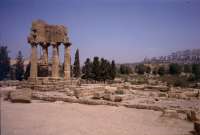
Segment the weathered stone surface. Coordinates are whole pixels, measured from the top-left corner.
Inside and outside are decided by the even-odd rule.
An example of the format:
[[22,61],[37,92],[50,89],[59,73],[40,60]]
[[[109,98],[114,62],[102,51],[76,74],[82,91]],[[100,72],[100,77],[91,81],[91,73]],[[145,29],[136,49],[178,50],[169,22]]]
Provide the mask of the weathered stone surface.
[[15,102],[30,103],[31,102],[32,92],[30,89],[22,89],[18,90],[10,92],[10,98],[11,102]]
[[74,95],[77,99],[78,98],[82,97],[82,93],[80,89],[75,89],[74,91]]
[[160,116],[165,117],[174,118],[178,118],[178,114],[176,110],[171,110],[165,109],[167,110],[164,110],[162,115]]
[[104,100],[113,101],[114,101],[114,95],[107,93],[105,93],[103,97]]
[[95,92],[93,96],[93,99],[100,99],[104,97],[104,93],[96,92]]
[[58,47],[55,43],[53,46],[53,50],[52,63],[52,77],[56,77],[54,78],[59,77],[59,52]]
[[[69,46],[71,45],[69,42],[69,40],[67,34],[67,30],[64,26],[60,25],[50,25],[45,22],[41,20],[35,20],[37,21],[33,21],[30,35],[28,37],[28,43],[30,43],[32,47],[31,59],[31,63],[30,76],[31,80],[33,81],[37,80],[37,63],[40,63],[39,64],[39,69],[41,69],[43,74],[40,76],[48,76],[48,46],[53,45],[52,67],[52,77],[55,78],[59,78],[59,70],[60,66],[59,57],[59,46],[62,42],[65,46],[65,62],[64,71],[65,79],[68,80],[70,79],[70,51]],[[42,47],[43,53],[43,54],[40,61],[38,62],[37,57],[37,45],[39,45]],[[42,68],[40,68],[41,65]],[[45,73],[43,72],[44,70],[45,72]]]
[[195,121],[200,121],[200,118],[197,113],[193,110],[189,111],[187,113],[187,120],[194,122]]
[[71,65],[70,67],[71,62],[70,61],[71,57],[70,59],[70,44],[63,44],[65,45],[64,60],[64,76],[65,80],[69,80],[71,78],[70,75]]
[[126,91],[122,89],[119,89],[114,92],[117,94],[126,94]]
[[35,44],[31,44],[31,61],[30,74],[30,78],[31,78],[35,79],[37,76],[37,71],[38,73],[37,66],[37,45]]
[[162,111],[166,108],[164,108],[157,106],[144,105],[140,104],[124,104],[124,106],[130,108],[143,109],[151,110],[158,111]]
[[164,92],[161,92],[157,94],[159,95],[157,96],[162,97],[168,97],[168,94]]
[[200,135],[200,121],[196,121],[195,123],[194,121],[194,128],[196,135]]
[[114,102],[119,102],[123,101],[124,96],[122,95],[115,95],[114,98]]
[[166,92],[170,90],[169,89],[167,86],[162,86],[156,85],[158,86],[148,85],[147,88],[150,89],[158,90],[162,92]]
[[28,42],[31,43],[45,43],[43,42],[50,43],[52,42],[59,43],[57,42],[62,43],[66,43],[68,40],[67,33],[67,29],[62,25],[50,25],[45,22],[46,21],[40,20],[35,20],[37,21],[33,21],[32,25],[31,32],[30,36],[28,38]]

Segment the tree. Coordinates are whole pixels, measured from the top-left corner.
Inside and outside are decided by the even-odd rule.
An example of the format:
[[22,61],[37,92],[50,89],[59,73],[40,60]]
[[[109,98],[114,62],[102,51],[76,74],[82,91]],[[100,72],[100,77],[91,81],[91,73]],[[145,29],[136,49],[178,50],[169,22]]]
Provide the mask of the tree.
[[82,78],[84,79],[88,79],[86,80],[91,79],[92,79],[92,64],[89,58],[87,58],[82,69],[83,74]]
[[199,80],[200,78],[200,64],[193,64],[192,67],[192,71],[195,77],[195,80]]
[[157,75],[158,73],[158,69],[156,68],[154,68],[152,72],[154,74],[152,75]]
[[30,68],[31,66],[30,61],[26,68],[26,70],[24,74],[24,79],[28,80],[27,79],[29,78],[30,74]]
[[16,72],[15,70],[16,75],[16,79],[21,81],[24,77],[24,63],[23,56],[20,50],[18,53],[18,55],[16,59]]
[[115,61],[113,59],[111,63],[110,76],[111,80],[114,80],[116,76],[116,68]]
[[94,80],[99,81],[100,79],[100,66],[99,57],[94,57],[92,65],[92,77]]
[[110,81],[111,77],[110,74],[111,66],[110,62],[107,60],[103,58],[101,58],[100,69],[100,80],[103,80],[104,82],[109,79]]
[[6,46],[0,46],[0,80],[2,80],[6,78],[9,72],[10,68],[10,59],[8,55],[8,51]]
[[173,63],[169,65],[169,73],[173,75],[178,74],[180,74],[182,70],[182,68],[179,64]]
[[81,74],[80,65],[79,55],[79,51],[77,48],[75,55],[74,67],[73,68],[74,77],[78,78],[78,76],[79,78]]
[[165,72],[165,68],[166,67],[163,66],[159,67],[158,72],[159,75],[163,76],[164,75],[166,71]]
[[146,71],[146,66],[145,68],[144,64],[140,64],[136,66],[136,72],[139,74],[144,74]]
[[146,66],[145,72],[149,74],[151,73],[151,67],[150,66]]
[[120,66],[120,73],[123,74],[128,74],[132,73],[132,69],[128,66],[123,64],[121,65]]
[[185,64],[184,67],[184,72],[187,73],[192,73],[192,65],[190,64]]

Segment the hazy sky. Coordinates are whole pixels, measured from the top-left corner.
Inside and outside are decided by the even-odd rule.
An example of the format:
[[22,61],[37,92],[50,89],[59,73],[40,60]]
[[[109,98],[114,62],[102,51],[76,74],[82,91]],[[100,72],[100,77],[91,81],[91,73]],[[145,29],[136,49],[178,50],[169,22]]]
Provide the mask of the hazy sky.
[[[98,56],[106,58],[110,60],[114,59],[117,63],[128,62],[135,62],[143,60],[145,56],[150,57],[155,56],[166,55],[174,51],[195,48],[200,48],[200,0],[0,0],[0,40],[4,42],[4,44],[8,46],[12,57],[16,57],[18,51],[21,50],[26,58],[30,56],[30,46],[27,42],[27,37],[29,34],[32,21],[37,19],[41,19],[51,24],[61,24],[66,26],[69,31],[69,37],[72,44],[71,48],[72,60],[74,57],[74,53],[76,48],[80,49],[81,64],[88,57]],[[63,47],[60,47],[61,58],[63,56]]]

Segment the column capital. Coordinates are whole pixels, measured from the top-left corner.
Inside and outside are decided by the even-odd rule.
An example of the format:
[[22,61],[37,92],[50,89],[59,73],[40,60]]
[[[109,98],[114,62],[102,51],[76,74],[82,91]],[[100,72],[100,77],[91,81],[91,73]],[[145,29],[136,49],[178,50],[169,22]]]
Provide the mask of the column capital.
[[64,42],[64,46],[68,47],[71,46],[71,43],[69,42],[65,43]]
[[38,44],[34,42],[30,43],[31,46],[32,47],[36,46],[36,48]]
[[46,42],[44,42],[40,43],[41,47],[44,48],[48,48],[48,47],[50,44]]
[[51,45],[54,47],[58,47],[60,44],[61,43],[51,42]]

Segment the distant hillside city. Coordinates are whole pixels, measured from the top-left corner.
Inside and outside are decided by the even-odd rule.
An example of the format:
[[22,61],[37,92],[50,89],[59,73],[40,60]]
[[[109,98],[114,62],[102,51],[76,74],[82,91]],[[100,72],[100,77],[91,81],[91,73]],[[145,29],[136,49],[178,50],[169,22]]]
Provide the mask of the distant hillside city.
[[174,52],[167,56],[163,56],[150,58],[145,58],[143,62],[143,63],[148,64],[152,64],[167,63],[171,63],[188,64],[194,64],[192,63],[199,64],[200,62],[200,49],[195,49],[189,50],[190,49],[186,50]]

